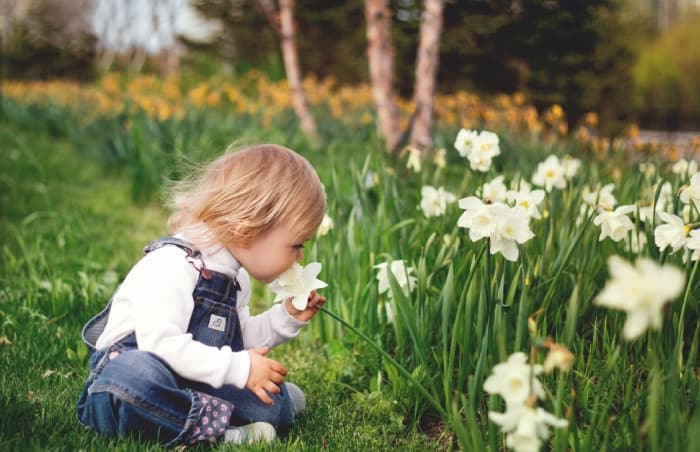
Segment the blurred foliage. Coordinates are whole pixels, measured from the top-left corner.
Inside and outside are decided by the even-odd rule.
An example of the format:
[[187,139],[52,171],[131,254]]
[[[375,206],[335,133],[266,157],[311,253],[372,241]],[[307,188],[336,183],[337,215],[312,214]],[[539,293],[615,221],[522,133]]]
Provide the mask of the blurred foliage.
[[619,135],[626,126],[636,120],[634,107],[632,102],[634,87],[631,74],[637,55],[648,42],[653,33],[649,17],[624,15],[602,7],[597,13],[596,32],[601,38],[594,52],[591,70],[585,71],[577,75],[581,88],[580,101],[582,109],[599,113],[600,132],[605,135]]
[[[206,158],[226,147],[234,136],[240,145],[250,142],[283,142],[292,147],[309,147],[294,115],[290,90],[285,80],[275,82],[258,70],[250,70],[243,75],[223,77],[219,75],[206,79],[176,74],[159,77],[148,74],[109,73],[91,84],[66,81],[25,81],[5,82],[0,91],[2,100],[0,113],[4,119],[59,137],[64,136],[77,143],[84,153],[101,161],[112,169],[127,168],[135,200],[154,200],[164,179],[180,177],[173,169],[187,165],[191,157]],[[447,95],[439,94],[436,99],[436,150],[436,155],[453,148],[454,135],[459,128],[493,130],[501,134],[504,142],[512,140],[556,146],[565,143],[597,160],[607,161],[614,149],[627,149],[631,159],[641,158],[646,154],[676,159],[680,150],[666,143],[647,145],[638,139],[638,128],[628,127],[626,140],[619,136],[613,139],[603,134],[604,125],[596,112],[588,112],[579,123],[567,122],[567,112],[557,103],[539,113],[521,94],[492,96],[480,96],[464,91]],[[376,143],[371,87],[366,84],[353,86],[339,85],[331,78],[320,80],[308,76],[303,83],[319,125],[324,149],[342,148],[342,152],[350,152],[347,142]],[[400,121],[405,128],[414,108],[411,102],[400,102]],[[531,164],[530,154],[521,150],[510,157],[520,165]],[[689,153],[700,151],[700,140],[686,146]]]
[[478,91],[495,92],[524,91],[539,109],[552,104],[562,104],[570,118],[576,120],[583,114],[580,95],[581,85],[577,76],[592,69],[596,49],[601,37],[596,28],[599,8],[613,8],[613,2],[609,0],[562,2],[522,1],[481,1],[448,3],[445,11],[446,25],[443,36],[445,53],[443,64],[451,70],[441,72],[440,77],[450,90],[469,80]]
[[[151,234],[158,229],[124,203],[125,190],[111,176],[116,170],[128,178],[134,199],[151,202],[168,180],[178,179],[189,166],[217,155],[233,138],[284,143],[308,157],[325,183],[335,229],[309,244],[307,259],[322,262],[325,274],[337,275],[327,293],[333,311],[367,337],[361,341],[326,313],[312,325],[313,354],[304,350],[303,359],[319,363],[299,381],[332,383],[330,394],[340,394],[341,401],[317,392],[309,404],[313,437],[333,450],[386,450],[389,443],[397,450],[439,450],[426,447],[404,447],[405,425],[441,415],[439,429],[454,437],[462,450],[497,450],[504,436],[478,416],[500,408],[480,391],[491,366],[502,360],[511,347],[522,351],[548,335],[569,345],[576,356],[575,373],[547,378],[547,404],[567,418],[573,427],[553,435],[552,450],[606,450],[643,450],[644,433],[653,427],[677,450],[697,434],[697,324],[697,279],[692,274],[683,302],[669,306],[665,330],[635,344],[619,344],[615,333],[623,316],[603,314],[590,303],[604,282],[605,257],[615,252],[630,258],[638,253],[630,246],[599,240],[598,230],[576,221],[588,188],[614,181],[620,201],[646,208],[661,192],[652,185],[671,165],[661,165],[649,175],[625,164],[632,155],[610,142],[599,151],[568,139],[540,141],[559,130],[566,112],[556,104],[539,117],[519,96],[499,97],[493,106],[463,92],[440,98],[439,145],[445,147],[442,164],[426,160],[420,173],[405,167],[406,157],[381,153],[370,116],[371,94],[366,84],[352,91],[309,79],[305,81],[325,145],[313,149],[300,132],[293,117],[288,87],[251,72],[244,76],[213,79],[191,87],[176,74],[169,77],[110,75],[93,85],[72,83],[10,83],[2,92],[7,125],[22,124],[21,134],[3,125],[11,171],[0,176],[0,205],[10,205],[9,217],[19,220],[6,226],[12,241],[3,251],[6,258],[7,304],[18,326],[30,314],[38,325],[48,325],[64,316],[76,332],[79,319],[127,272],[125,256],[136,235]],[[586,155],[585,165],[567,189],[549,193],[540,222],[533,222],[534,241],[521,249],[522,261],[511,264],[484,252],[486,243],[472,243],[458,226],[456,204],[443,218],[427,219],[416,210],[422,185],[443,186],[460,195],[483,192],[482,182],[497,174],[525,180],[547,153]],[[452,146],[457,126],[448,119],[482,111],[475,123],[499,131],[502,156],[488,175],[472,173]],[[27,369],[46,372],[46,366],[23,365],[37,359],[25,353],[47,334],[4,324],[1,332],[18,345],[2,364],[9,370],[7,391],[38,386],[17,386],[16,374]],[[396,255],[413,264],[419,283],[410,297],[395,288],[391,300],[378,293],[374,266]],[[50,371],[74,372],[85,359],[72,336],[49,355]],[[327,413],[350,413],[343,424],[356,436],[380,439],[381,444],[352,448]],[[74,451],[85,446],[72,423],[65,441]],[[642,255],[653,251],[652,221],[645,223],[648,248]],[[688,177],[669,174],[676,194]],[[111,170],[105,177],[97,176],[93,158]],[[63,405],[50,412],[65,413],[66,397],[54,398]],[[655,379],[660,366],[665,379],[647,390]],[[593,128],[598,120],[591,114],[585,125]],[[669,261],[681,263],[681,255],[667,255]],[[323,448],[295,443],[302,450]],[[609,434],[600,435],[619,416]],[[447,439],[440,450],[453,450]],[[352,404],[342,405],[352,390]],[[387,306],[396,314],[389,322]],[[163,221],[160,209],[153,220]],[[425,395],[434,400],[428,408]]]
[[[561,2],[486,0],[464,1],[448,0],[445,5],[438,83],[440,92],[447,93],[463,90],[488,94],[522,92],[542,111],[553,104],[562,104],[572,122],[578,121],[587,111],[596,110],[606,119],[606,132],[619,131],[633,113],[630,69],[634,60],[633,46],[648,29],[636,23],[622,23],[619,0],[604,0]],[[360,0],[297,0],[295,11],[299,31],[298,40],[300,59],[303,69],[320,77],[332,76],[342,84],[367,82],[366,41],[364,22],[364,2]],[[276,33],[254,1],[198,0],[201,11],[209,16],[225,18],[227,29],[224,58],[235,56],[235,61],[243,61],[256,67],[272,70],[272,79],[282,75]],[[413,96],[414,66],[419,31],[422,2],[415,0],[395,0],[390,3],[393,11],[392,36],[395,52],[395,81],[398,92],[404,99]],[[236,70],[241,70],[240,63],[232,63]],[[613,92],[616,102],[609,102]]]
[[[542,114],[553,105],[562,105],[569,128],[582,121],[588,111],[597,111],[602,135],[620,134],[626,125],[636,121],[643,128],[698,128],[698,47],[686,44],[699,41],[697,21],[675,27],[652,43],[653,19],[630,7],[624,0],[556,1],[526,0],[478,0],[468,1],[446,0],[437,90],[445,95],[468,91],[484,97],[503,93],[522,95]],[[66,3],[59,0],[29,1],[30,8],[20,17],[10,17],[3,42],[3,72],[11,78],[94,77],[94,39],[86,30],[85,17],[89,0]],[[189,50],[182,57],[180,69],[186,77],[211,79],[216,76],[238,76],[256,68],[265,73],[271,82],[285,80],[276,31],[255,0],[192,0],[204,14],[222,20],[225,31],[213,45],[181,44]],[[368,82],[363,0],[297,0],[295,8],[300,60],[303,72],[321,79],[331,78],[339,85],[356,85]],[[405,99],[412,98],[414,67],[422,7],[420,0],[392,0],[392,36],[395,49],[395,79],[397,91]],[[158,56],[143,66],[143,71],[159,70]],[[127,55],[115,58],[113,67],[129,67]]]
[[634,68],[635,105],[639,112],[643,122],[651,124],[658,128],[700,128],[700,69],[700,48],[697,44],[700,40],[700,17],[696,16],[674,26],[666,33],[662,35],[642,51]]
[[85,12],[91,0],[75,0],[68,2],[58,0],[23,1],[4,1],[0,19],[0,23],[4,26],[2,30],[2,59],[3,71],[6,76],[13,77],[45,78],[54,77],[87,78],[93,76],[94,40],[87,30]]

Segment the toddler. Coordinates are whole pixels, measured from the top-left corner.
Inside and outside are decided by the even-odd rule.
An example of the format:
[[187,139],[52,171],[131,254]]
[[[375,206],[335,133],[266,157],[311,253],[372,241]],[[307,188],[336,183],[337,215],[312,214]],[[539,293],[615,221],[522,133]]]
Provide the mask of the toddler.
[[132,268],[104,310],[86,324],[81,335],[91,351],[89,374],[76,408],[80,422],[106,435],[130,435],[156,440],[169,446],[221,441],[232,442],[272,441],[280,430],[285,432],[305,407],[305,395],[296,385],[283,382],[287,372],[282,364],[265,356],[269,349],[296,336],[327,300],[314,291],[305,310],[296,310],[289,299],[253,317],[248,308],[251,288],[249,276],[268,284],[302,258],[304,243],[311,238],[324,217],[325,195],[318,176],[308,161],[293,151],[273,144],[254,145],[219,157],[198,174],[174,187],[173,212],[168,223],[171,236],[153,242],[144,248],[144,257]]

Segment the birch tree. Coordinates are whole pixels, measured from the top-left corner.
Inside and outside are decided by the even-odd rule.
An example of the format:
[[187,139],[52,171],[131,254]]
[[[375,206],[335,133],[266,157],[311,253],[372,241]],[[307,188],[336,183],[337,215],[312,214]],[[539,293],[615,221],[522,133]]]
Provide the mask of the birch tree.
[[275,4],[273,0],[256,0],[255,4],[256,4],[261,11],[265,16],[269,24],[279,38],[281,34],[279,16],[277,13]]
[[424,152],[429,151],[432,147],[432,134],[434,119],[434,103],[436,91],[436,78],[439,60],[440,37],[442,26],[444,0],[425,0],[420,29],[420,38],[415,67],[414,102],[415,108],[414,119],[411,131],[410,145]]
[[280,41],[280,47],[288,83],[292,96],[295,112],[300,122],[303,132],[314,141],[318,140],[318,134],[316,124],[310,109],[308,99],[303,87],[296,40],[296,30],[294,16],[294,0],[279,0],[279,12],[277,11],[274,0],[256,0],[255,3],[265,16],[270,26],[277,35]]
[[295,28],[293,11],[294,7],[294,0],[280,0],[280,42],[283,59],[288,82],[292,94],[295,111],[301,123],[302,129],[307,136],[313,140],[317,140],[318,136],[316,124],[310,111],[308,100],[303,88],[301,74],[298,59],[298,54],[295,39]]
[[401,135],[399,121],[399,113],[393,88],[393,49],[390,35],[391,19],[391,14],[387,0],[365,0],[365,12],[368,44],[367,51],[371,85],[377,112],[379,134],[384,141],[385,145],[390,152],[395,152],[400,142]]

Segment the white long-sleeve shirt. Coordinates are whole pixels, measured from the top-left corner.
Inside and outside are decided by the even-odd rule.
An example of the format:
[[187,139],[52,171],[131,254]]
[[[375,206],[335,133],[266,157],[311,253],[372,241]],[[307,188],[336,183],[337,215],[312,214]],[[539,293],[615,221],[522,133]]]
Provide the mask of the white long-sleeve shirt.
[[[134,331],[139,350],[151,352],[163,360],[179,375],[185,378],[206,383],[216,387],[230,383],[242,389],[247,381],[250,369],[250,357],[247,351],[233,352],[229,346],[218,348],[194,340],[187,330],[194,305],[192,294],[199,276],[198,272],[185,258],[186,252],[177,246],[165,246],[147,254],[133,267],[115,293],[106,326],[96,343],[96,349],[103,349]],[[301,322],[290,315],[283,304],[276,304],[266,311],[253,317],[249,313],[250,276],[223,245],[202,250],[202,259],[207,269],[222,273],[238,281],[240,289],[237,293],[237,309],[245,348],[273,347],[296,336],[302,326],[309,322]],[[186,239],[181,234],[176,237]]]

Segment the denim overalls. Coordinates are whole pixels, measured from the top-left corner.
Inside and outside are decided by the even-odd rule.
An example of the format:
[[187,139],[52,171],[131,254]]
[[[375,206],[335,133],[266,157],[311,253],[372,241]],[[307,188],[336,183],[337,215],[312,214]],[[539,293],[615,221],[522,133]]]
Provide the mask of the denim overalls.
[[[112,301],[83,327],[82,338],[91,352],[90,372],[77,405],[78,421],[106,435],[132,434],[145,439],[155,439],[168,445],[191,444],[201,441],[215,442],[221,439],[228,425],[240,425],[258,421],[269,422],[278,429],[287,430],[293,421],[292,406],[285,385],[280,385],[281,394],[268,394],[275,402],[273,406],[264,405],[252,391],[229,385],[216,388],[204,383],[187,380],[174,373],[165,362],[152,353],[138,350],[135,334],[130,334],[103,350],[95,350],[95,344],[106,324]],[[234,352],[244,350],[241,329],[236,308],[238,282],[223,274],[205,269],[199,253],[177,238],[170,237],[155,241],[144,248],[144,255],[163,246],[176,246],[188,253],[184,258],[199,270],[200,274],[192,295],[195,302],[187,332],[193,334],[193,339],[211,346],[222,347],[228,344]]]

